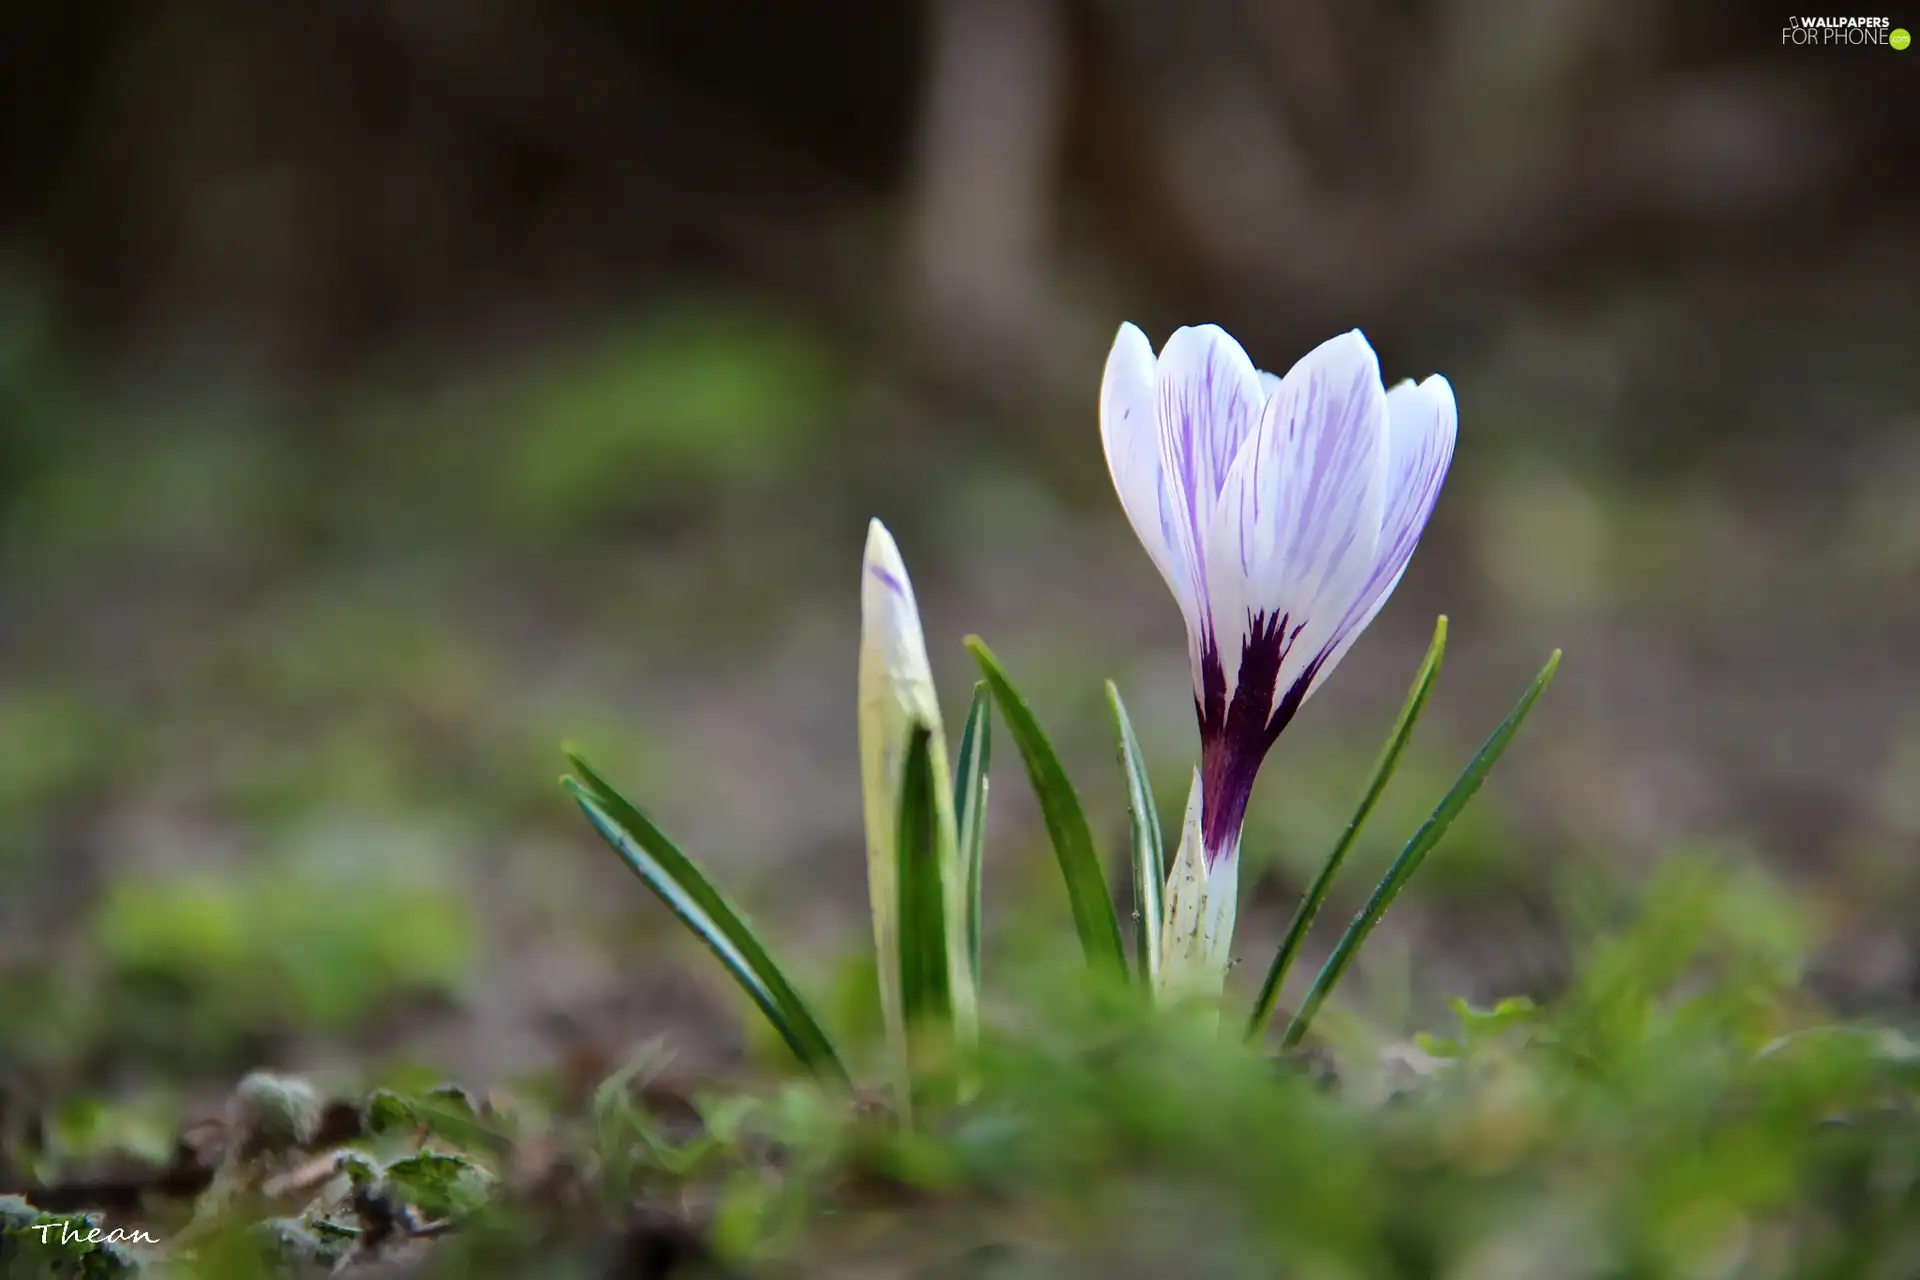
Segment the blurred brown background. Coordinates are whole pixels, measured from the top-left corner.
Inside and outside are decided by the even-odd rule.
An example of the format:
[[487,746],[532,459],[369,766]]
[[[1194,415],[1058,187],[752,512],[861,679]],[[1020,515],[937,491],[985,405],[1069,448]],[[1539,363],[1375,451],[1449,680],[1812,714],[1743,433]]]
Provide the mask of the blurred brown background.
[[[915,573],[950,718],[971,684],[960,635],[989,636],[1058,738],[1112,850],[1123,832],[1099,681],[1122,681],[1175,813],[1194,744],[1180,621],[1107,488],[1094,415],[1102,359],[1116,323],[1222,322],[1270,369],[1356,324],[1375,341],[1388,379],[1445,371],[1461,401],[1461,449],[1431,533],[1397,598],[1273,755],[1250,826],[1243,952],[1256,978],[1278,924],[1351,806],[1437,611],[1452,616],[1452,654],[1424,731],[1335,907],[1348,908],[1555,644],[1568,652],[1559,682],[1512,756],[1391,918],[1351,995],[1413,1023],[1440,993],[1550,992],[1588,923],[1660,858],[1708,847],[1784,876],[1824,939],[1814,991],[1844,1008],[1904,1005],[1919,991],[1920,494],[1920,51],[1781,47],[1784,17],[1740,3],[1163,0],[653,0],[173,0],[171,4],[13,3],[0,24],[0,1058],[20,1080],[135,1087],[273,1064],[412,1062],[481,1079],[670,1032],[695,1061],[736,1058],[745,1044],[732,995],[552,786],[562,737],[579,739],[750,905],[842,1019],[859,1020],[863,905],[852,699],[858,558],[868,515],[890,522]],[[1067,923],[1023,780],[1003,747],[988,866],[1001,919]]]

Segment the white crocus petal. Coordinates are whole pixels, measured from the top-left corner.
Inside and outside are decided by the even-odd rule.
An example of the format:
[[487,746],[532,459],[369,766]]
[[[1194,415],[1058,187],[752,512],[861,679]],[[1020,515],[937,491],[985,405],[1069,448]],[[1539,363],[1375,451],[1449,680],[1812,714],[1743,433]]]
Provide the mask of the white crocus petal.
[[1315,674],[1312,689],[1319,686],[1384,606],[1402,578],[1433,511],[1450,465],[1457,436],[1457,409],[1451,385],[1437,373],[1416,385],[1410,378],[1387,392],[1388,434],[1388,495],[1375,571],[1367,592],[1358,601],[1332,653]]
[[1223,988],[1237,900],[1237,858],[1209,859],[1204,845],[1202,823],[1204,794],[1201,771],[1195,769],[1178,846],[1163,897],[1162,958],[1158,988],[1160,999],[1216,998]]
[[1257,371],[1240,345],[1216,325],[1179,328],[1163,348],[1158,365],[1157,408],[1161,450],[1161,486],[1167,506],[1170,546],[1191,588],[1183,594],[1176,590],[1196,647],[1208,618],[1208,537],[1228,471],[1257,424],[1265,399]]
[[1134,531],[1177,599],[1189,598],[1191,589],[1185,562],[1173,552],[1171,519],[1161,480],[1161,448],[1156,395],[1157,362],[1149,340],[1136,325],[1122,323],[1107,359],[1101,390],[1100,415],[1103,448],[1117,494]]
[[1272,691],[1274,702],[1283,697],[1334,638],[1373,574],[1387,498],[1386,402],[1373,350],[1356,330],[1321,345],[1294,366],[1265,407],[1257,429],[1229,473],[1210,536],[1208,586],[1229,699],[1236,687],[1240,642],[1257,622],[1279,627],[1283,656]]
[[1410,378],[1386,394],[1386,509],[1380,530],[1380,565],[1389,577],[1404,569],[1428,522],[1453,458],[1453,436],[1458,415],[1453,406],[1453,387],[1438,373],[1416,386]]
[[1263,370],[1258,370],[1258,375],[1263,397],[1263,408],[1266,400],[1270,400],[1283,384],[1282,376]]
[[1190,989],[1193,983],[1208,873],[1202,837],[1203,788],[1200,769],[1195,768],[1178,847],[1163,894],[1162,957],[1160,984],[1162,995]]
[[[863,564],[860,688],[862,727],[878,730],[862,741],[877,751],[887,749],[904,754],[908,721],[916,717],[938,733],[940,714],[915,595],[896,544],[884,525],[877,518],[870,523]],[[896,778],[901,760],[888,759]],[[883,796],[891,807],[894,797]]]
[[1200,942],[1205,970],[1212,982],[1211,991],[1217,994],[1223,987],[1226,974],[1231,966],[1230,948],[1237,916],[1237,885],[1239,872],[1238,839],[1236,835],[1233,848],[1213,866],[1209,878],[1207,899],[1202,912]]
[[1388,500],[1384,515],[1381,541],[1383,566],[1396,576],[1408,563],[1435,505],[1452,457],[1457,433],[1457,409],[1451,386],[1445,378],[1435,373],[1417,385],[1409,378],[1388,393]]
[[971,1027],[976,1002],[966,967],[951,785],[942,720],[911,582],[892,536],[877,518],[870,525],[862,572],[862,626],[858,678],[858,726],[870,891],[883,1018],[897,1053],[904,1054],[905,1032],[900,990],[897,852],[903,767],[912,728],[917,722],[931,730],[929,749],[936,783],[933,799],[940,829],[942,894],[946,907],[950,979],[955,1013],[963,1032]]

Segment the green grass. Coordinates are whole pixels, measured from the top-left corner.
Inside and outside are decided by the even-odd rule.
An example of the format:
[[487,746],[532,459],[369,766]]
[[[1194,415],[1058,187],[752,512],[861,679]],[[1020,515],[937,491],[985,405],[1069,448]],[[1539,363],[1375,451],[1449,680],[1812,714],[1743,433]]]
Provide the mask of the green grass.
[[989,1009],[973,1099],[910,1131],[867,1095],[795,1075],[668,1084],[669,1045],[654,1046],[599,1087],[581,1092],[535,1082],[479,1101],[457,1089],[374,1094],[332,1180],[270,1208],[231,1194],[300,1162],[298,1130],[256,1100],[300,1090],[247,1083],[235,1124],[280,1136],[228,1170],[223,1208],[203,1197],[196,1228],[179,1208],[160,1232],[188,1276],[283,1275],[261,1259],[321,1255],[355,1265],[378,1218],[417,1232],[429,1275],[593,1277],[614,1238],[751,1274],[1077,1275],[1288,1276],[1906,1276],[1920,1246],[1920,1045],[1892,1028],[1826,1022],[1800,982],[1813,937],[1789,899],[1750,869],[1691,861],[1654,880],[1631,912],[1582,941],[1576,974],[1552,999],[1478,1010],[1464,1001],[1411,1042],[1344,1016],[1304,1053],[1274,1059],[1180,1014],[1155,1013],[1062,954]]

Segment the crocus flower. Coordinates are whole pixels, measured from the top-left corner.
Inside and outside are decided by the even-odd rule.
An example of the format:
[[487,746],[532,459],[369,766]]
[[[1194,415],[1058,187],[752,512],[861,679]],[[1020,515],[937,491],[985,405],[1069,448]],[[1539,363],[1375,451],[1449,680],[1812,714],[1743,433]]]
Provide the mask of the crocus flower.
[[858,677],[858,724],[870,891],[883,1018],[896,1053],[904,1056],[906,1035],[903,1017],[899,952],[898,848],[903,767],[915,723],[930,730],[929,750],[937,783],[933,797],[940,836],[942,894],[946,907],[949,978],[956,1022],[964,1036],[973,1021],[974,998],[964,952],[963,909],[951,784],[942,720],[911,582],[892,536],[877,518],[870,523],[862,570],[862,625]]
[[1450,385],[1438,375],[1385,390],[1374,351],[1357,329],[1321,344],[1281,378],[1258,370],[1237,342],[1215,325],[1177,329],[1157,359],[1142,330],[1123,323],[1107,361],[1101,399],[1101,432],[1112,479],[1129,520],[1178,602],[1186,623],[1202,749],[1181,843],[1166,889],[1166,982],[1220,988],[1232,931],[1241,827],[1257,771],[1275,740],[1383,605],[1404,572],[1433,507],[1453,453],[1457,412]]

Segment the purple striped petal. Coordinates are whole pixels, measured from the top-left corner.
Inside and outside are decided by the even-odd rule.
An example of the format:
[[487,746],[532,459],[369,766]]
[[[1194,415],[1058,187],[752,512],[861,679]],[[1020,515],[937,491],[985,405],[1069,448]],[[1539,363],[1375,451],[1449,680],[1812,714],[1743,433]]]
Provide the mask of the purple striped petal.
[[1161,447],[1158,423],[1156,358],[1145,333],[1130,323],[1121,324],[1104,369],[1100,407],[1102,439],[1110,474],[1124,510],[1136,534],[1178,601],[1194,598],[1185,561],[1173,550],[1173,515],[1161,478]]
[[1449,382],[1437,373],[1418,385],[1407,379],[1388,392],[1388,493],[1376,565],[1357,601],[1336,635],[1331,651],[1316,672],[1309,694],[1324,680],[1382,608],[1404,574],[1435,507],[1453,455],[1457,434],[1457,408]]
[[1356,331],[1324,344],[1297,364],[1267,404],[1254,435],[1231,468],[1210,533],[1207,566],[1214,643],[1202,656],[1200,713],[1206,802],[1203,823],[1209,851],[1230,848],[1263,756],[1300,706],[1327,660],[1330,641],[1374,571],[1385,506],[1387,481],[1386,402],[1373,351]]
[[1216,325],[1206,325],[1177,329],[1163,349],[1158,366],[1157,403],[1161,450],[1161,477],[1168,510],[1171,546],[1190,587],[1181,601],[1197,656],[1209,616],[1207,563],[1209,532],[1228,471],[1253,431],[1265,401],[1257,372],[1241,346]]
[[1407,379],[1388,393],[1388,499],[1381,536],[1382,566],[1375,580],[1382,585],[1391,577],[1397,577],[1410,560],[1434,508],[1452,458],[1457,432],[1457,408],[1449,382],[1437,373],[1418,385]]
[[1356,331],[1327,342],[1297,363],[1266,407],[1254,438],[1232,470],[1210,537],[1209,588],[1215,630],[1222,637],[1252,634],[1257,618],[1288,618],[1287,652],[1275,694],[1276,700],[1328,642],[1373,573],[1385,509],[1387,479],[1386,404],[1373,351]]

